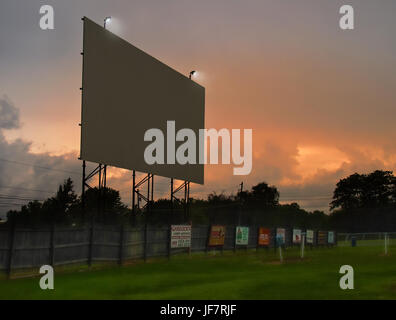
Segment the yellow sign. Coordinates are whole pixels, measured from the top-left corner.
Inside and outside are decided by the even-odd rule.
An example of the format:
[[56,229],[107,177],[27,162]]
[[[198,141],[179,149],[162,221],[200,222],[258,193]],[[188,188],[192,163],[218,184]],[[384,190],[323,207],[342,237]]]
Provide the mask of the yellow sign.
[[223,246],[224,244],[226,228],[225,226],[212,226],[211,228],[209,242],[209,246]]

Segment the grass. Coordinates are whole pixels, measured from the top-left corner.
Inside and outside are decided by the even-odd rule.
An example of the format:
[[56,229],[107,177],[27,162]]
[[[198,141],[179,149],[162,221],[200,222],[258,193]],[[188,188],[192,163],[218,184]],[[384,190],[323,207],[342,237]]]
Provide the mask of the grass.
[[[59,270],[55,270],[55,290],[41,290],[39,286],[39,278],[30,278],[7,280],[0,280],[0,299],[228,299],[396,299],[396,255],[384,255],[381,247],[334,247],[336,248],[307,249],[303,260],[299,259],[299,249],[288,249],[284,254],[284,261],[281,265],[276,252],[261,250],[257,253],[253,251],[228,252],[213,254],[194,254],[190,257],[184,255],[172,257],[170,261],[162,259],[120,267],[99,265],[91,270],[86,267]],[[350,264],[354,269],[355,290],[343,290],[339,289],[340,265]],[[396,248],[392,247],[390,252],[394,252]]]

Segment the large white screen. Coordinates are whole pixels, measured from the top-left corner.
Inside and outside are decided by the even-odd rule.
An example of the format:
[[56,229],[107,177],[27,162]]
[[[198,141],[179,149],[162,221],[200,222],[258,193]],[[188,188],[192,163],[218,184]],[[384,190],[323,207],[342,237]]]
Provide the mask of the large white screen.
[[[198,138],[198,130],[204,128],[204,118],[205,88],[191,80],[85,17],[84,22],[83,68],[83,85],[81,135],[81,159],[127,169],[151,173],[162,176],[204,184],[204,166],[200,164],[148,165],[144,159],[144,150],[150,142],[144,142],[144,134],[147,129],[154,128],[160,128],[166,135],[166,122],[172,120],[176,122],[176,129],[189,128],[193,130]],[[178,142],[175,147],[182,143]]]

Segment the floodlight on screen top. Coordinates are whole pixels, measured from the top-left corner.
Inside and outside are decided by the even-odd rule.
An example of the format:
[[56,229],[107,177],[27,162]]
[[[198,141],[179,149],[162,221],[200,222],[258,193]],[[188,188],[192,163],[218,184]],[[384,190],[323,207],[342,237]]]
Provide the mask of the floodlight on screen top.
[[[188,128],[193,130],[198,138],[200,129],[205,129],[204,111],[205,107],[205,88],[117,36],[85,17],[84,22],[83,86],[81,132],[81,153],[80,158],[84,160],[147,173],[203,184],[204,180],[204,164],[160,164],[148,165],[144,159],[144,151],[147,145],[144,139],[144,134],[148,129],[157,128],[167,133],[167,121],[175,121],[176,129]],[[176,148],[183,143],[176,141]]]

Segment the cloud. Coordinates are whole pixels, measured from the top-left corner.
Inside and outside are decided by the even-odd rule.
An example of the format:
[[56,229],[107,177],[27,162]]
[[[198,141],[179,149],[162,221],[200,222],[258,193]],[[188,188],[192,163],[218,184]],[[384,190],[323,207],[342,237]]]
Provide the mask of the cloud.
[[19,109],[16,108],[8,98],[8,97],[4,95],[0,100],[0,128],[3,129],[15,129],[20,127],[19,114]]
[[[314,144],[300,144],[301,137],[293,133],[294,128],[258,128],[254,130],[253,145],[253,170],[249,176],[233,176],[232,171],[233,165],[207,165],[205,169],[205,185],[192,185],[191,196],[197,198],[205,198],[209,192],[236,194],[242,181],[246,190],[263,181],[276,186],[280,192],[280,200],[285,203],[298,202],[301,207],[311,211],[317,209],[328,211],[333,191],[338,180],[356,172],[368,172],[378,169],[391,170],[396,167],[396,159],[393,144],[362,144],[362,141],[352,140],[329,141],[320,137]],[[20,129],[20,113],[10,99],[4,96],[0,101],[1,108],[0,119],[0,194],[42,200],[54,194],[59,184],[69,176],[74,180],[76,193],[81,193],[81,162],[76,151],[55,156],[48,153],[32,153],[32,142],[23,139],[9,140],[4,137],[4,130]],[[108,167],[108,186],[120,190],[123,201],[131,205],[132,171]],[[169,198],[170,179],[155,176],[155,198],[164,197]],[[20,207],[22,201],[1,199],[0,204],[0,216],[4,216],[8,210]],[[87,172],[94,168],[95,164],[88,164]],[[97,183],[97,176],[90,181],[93,186]],[[140,180],[145,174],[139,173],[136,181]],[[140,192],[146,193],[144,186]]]
[[6,199],[7,196],[17,196],[29,199],[36,199],[40,200],[45,199],[54,194],[58,186],[65,179],[70,176],[74,181],[76,186],[76,190],[79,190],[81,175],[81,164],[77,159],[77,155],[73,153],[64,154],[60,156],[52,156],[47,153],[36,154],[31,152],[31,142],[20,139],[11,142],[7,141],[2,130],[9,129],[16,129],[20,128],[20,117],[18,107],[17,109],[8,97],[4,96],[0,101],[0,193],[3,197],[0,201],[0,217],[5,215],[8,210],[17,208],[28,201]]

